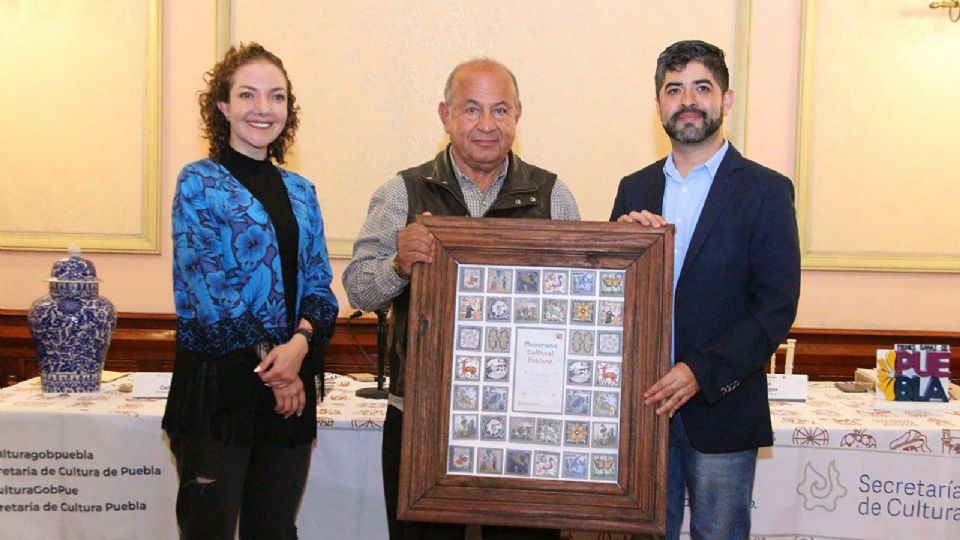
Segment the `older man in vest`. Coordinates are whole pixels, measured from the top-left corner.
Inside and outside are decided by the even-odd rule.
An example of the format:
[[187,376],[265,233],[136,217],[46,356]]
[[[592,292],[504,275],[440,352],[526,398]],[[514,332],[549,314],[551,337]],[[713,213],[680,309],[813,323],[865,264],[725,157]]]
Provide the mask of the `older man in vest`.
[[[351,305],[367,311],[391,306],[391,323],[388,354],[391,362],[390,396],[383,438],[382,459],[385,499],[391,540],[408,539],[463,539],[466,529],[459,525],[396,521],[403,409],[404,375],[410,276],[414,265],[433,262],[434,240],[425,227],[413,222],[416,216],[424,213],[453,216],[531,218],[579,220],[579,211],[571,191],[553,173],[524,162],[511,151],[522,109],[516,78],[505,65],[489,59],[475,59],[456,66],[447,79],[443,100],[437,109],[451,144],[429,162],[404,170],[378,189],[371,200],[366,221],[354,245],[352,260],[342,278]],[[559,531],[486,526],[483,530],[484,539],[559,538]]]

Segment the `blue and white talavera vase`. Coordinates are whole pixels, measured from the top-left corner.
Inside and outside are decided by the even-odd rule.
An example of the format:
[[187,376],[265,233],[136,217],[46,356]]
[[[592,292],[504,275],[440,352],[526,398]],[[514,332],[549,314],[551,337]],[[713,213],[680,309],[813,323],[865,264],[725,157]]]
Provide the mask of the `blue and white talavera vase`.
[[50,294],[37,299],[28,310],[28,322],[35,346],[39,363],[42,389],[46,393],[79,393],[99,391],[104,363],[112,335],[116,325],[116,309],[110,301],[98,294],[99,280],[93,263],[81,257],[79,248],[71,246],[68,257],[54,263],[48,283]]

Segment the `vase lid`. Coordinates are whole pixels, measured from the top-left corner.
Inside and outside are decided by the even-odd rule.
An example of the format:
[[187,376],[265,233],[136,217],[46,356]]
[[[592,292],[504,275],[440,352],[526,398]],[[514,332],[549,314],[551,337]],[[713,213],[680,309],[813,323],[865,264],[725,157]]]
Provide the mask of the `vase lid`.
[[91,261],[80,256],[81,251],[78,246],[73,245],[68,248],[68,257],[59,260],[54,263],[51,271],[50,278],[46,279],[47,282],[71,283],[82,283],[97,282],[102,281],[97,276],[95,266]]

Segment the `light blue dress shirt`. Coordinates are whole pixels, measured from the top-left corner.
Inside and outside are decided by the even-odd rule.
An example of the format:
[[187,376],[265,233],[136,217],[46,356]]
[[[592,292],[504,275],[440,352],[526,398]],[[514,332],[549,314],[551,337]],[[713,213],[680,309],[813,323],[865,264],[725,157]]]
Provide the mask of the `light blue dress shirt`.
[[[729,146],[729,142],[725,140],[720,149],[703,164],[691,170],[684,179],[676,167],[672,152],[668,156],[664,166],[665,186],[663,198],[663,217],[671,224],[675,224],[674,253],[674,272],[673,283],[674,297],[685,259],[691,240],[713,180]],[[674,364],[673,345],[671,351],[671,364]]]

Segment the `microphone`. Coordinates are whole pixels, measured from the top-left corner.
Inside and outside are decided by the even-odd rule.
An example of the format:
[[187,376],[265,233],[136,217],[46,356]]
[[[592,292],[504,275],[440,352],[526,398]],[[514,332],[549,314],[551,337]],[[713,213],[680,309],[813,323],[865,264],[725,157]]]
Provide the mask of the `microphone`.
[[[387,320],[388,308],[385,307],[374,311],[377,317],[377,388],[363,388],[356,391],[358,397],[370,399],[386,399],[388,395],[388,391],[384,388],[386,364],[386,356]],[[370,358],[357,339],[351,332],[351,336],[366,359],[370,362]],[[363,310],[357,310],[348,316],[348,329],[350,321],[363,315]]]

